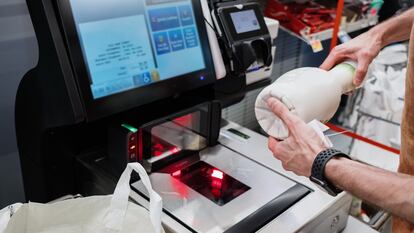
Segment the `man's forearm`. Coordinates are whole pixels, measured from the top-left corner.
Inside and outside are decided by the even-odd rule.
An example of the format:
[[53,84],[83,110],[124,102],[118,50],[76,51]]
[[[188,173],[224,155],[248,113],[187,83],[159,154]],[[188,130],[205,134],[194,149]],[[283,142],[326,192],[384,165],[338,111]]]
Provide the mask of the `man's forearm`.
[[328,180],[340,188],[351,193],[356,196],[362,199],[367,200],[376,205],[409,221],[414,223],[414,177],[408,175],[395,173],[390,172],[350,160],[343,158],[338,159],[333,159],[327,163],[325,170],[325,174]]
[[382,47],[386,46],[392,43],[407,40],[410,38],[410,34],[412,27],[414,19],[414,8],[411,8],[403,13],[388,20],[378,25],[371,29],[368,33],[372,33],[374,35],[379,37],[378,39],[381,41]]

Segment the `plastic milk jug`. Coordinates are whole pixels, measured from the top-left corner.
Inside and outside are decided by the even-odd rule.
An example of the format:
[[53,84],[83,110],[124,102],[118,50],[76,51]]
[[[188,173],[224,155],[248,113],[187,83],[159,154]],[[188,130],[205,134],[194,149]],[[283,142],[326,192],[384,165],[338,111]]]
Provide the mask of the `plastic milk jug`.
[[356,63],[352,61],[346,61],[337,65],[332,70],[328,71],[313,67],[307,67],[295,69],[288,72],[283,75],[270,85],[265,88],[257,97],[255,105],[255,114],[260,126],[270,135],[278,139],[283,139],[287,138],[289,133],[287,128],[282,121],[268,108],[267,99],[273,97],[278,99],[287,106],[289,110],[298,116],[307,123],[315,119],[325,123],[332,118],[339,106],[342,94],[349,92],[357,88],[353,83],[353,78],[356,68]]

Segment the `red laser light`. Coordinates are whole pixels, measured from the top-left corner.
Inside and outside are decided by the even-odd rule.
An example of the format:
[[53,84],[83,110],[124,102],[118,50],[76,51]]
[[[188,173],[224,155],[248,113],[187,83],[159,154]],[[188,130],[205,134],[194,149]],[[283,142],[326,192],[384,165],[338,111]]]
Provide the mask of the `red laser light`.
[[216,178],[222,180],[224,176],[223,172],[219,171],[221,170],[214,169],[212,173],[211,172],[211,177]]
[[181,126],[189,128],[192,128],[193,120],[193,115],[191,114],[187,114],[189,115],[185,115],[174,119],[173,122]]
[[177,147],[175,147],[170,150],[172,154],[173,153],[174,154],[180,152],[180,149]]
[[212,189],[222,189],[223,184],[223,180],[221,179],[211,179],[211,181],[210,185]]
[[178,170],[172,173],[173,178],[174,177],[177,177],[181,175],[181,170]]

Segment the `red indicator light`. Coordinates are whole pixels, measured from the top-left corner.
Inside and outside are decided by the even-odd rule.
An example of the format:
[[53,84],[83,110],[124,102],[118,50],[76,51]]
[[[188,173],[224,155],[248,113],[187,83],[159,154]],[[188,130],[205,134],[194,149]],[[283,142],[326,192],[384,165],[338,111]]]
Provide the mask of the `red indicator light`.
[[179,170],[172,173],[173,178],[174,177],[177,177],[181,175],[181,170]]
[[135,141],[135,136],[133,135],[130,136],[130,141],[133,142]]
[[211,177],[216,178],[222,180],[224,176],[223,172],[220,171],[216,169],[215,168],[211,174]]
[[130,157],[130,161],[136,161],[136,154],[134,153],[132,153],[128,156]]

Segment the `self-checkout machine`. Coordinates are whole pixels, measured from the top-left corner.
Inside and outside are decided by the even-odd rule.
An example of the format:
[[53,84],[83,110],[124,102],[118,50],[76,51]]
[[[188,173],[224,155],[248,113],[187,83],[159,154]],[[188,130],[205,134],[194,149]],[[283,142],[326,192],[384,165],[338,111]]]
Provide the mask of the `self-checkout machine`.
[[[345,193],[333,198],[319,190],[308,180],[284,171],[268,150],[266,137],[230,122],[220,121],[223,100],[216,98],[215,90],[225,88],[230,83],[246,85],[246,77],[243,72],[265,72],[272,63],[271,39],[264,19],[257,4],[244,2],[161,1],[157,0],[124,1],[41,0],[27,1],[39,44],[39,64],[26,74],[20,85],[16,99],[16,130],[27,200],[45,202],[69,193],[94,194],[109,194],[104,185],[113,185],[126,163],[137,161],[143,164],[149,173],[152,186],[163,198],[163,222],[166,229],[173,232],[337,232],[345,226],[350,199]],[[132,183],[131,199],[145,206],[149,205],[139,180]],[[202,12],[211,12],[211,18]]]

